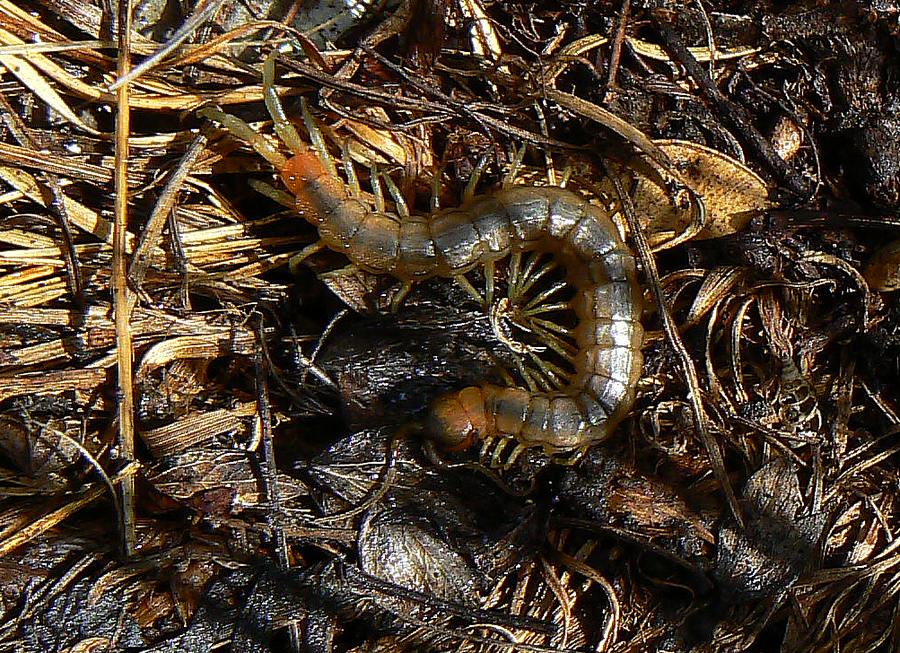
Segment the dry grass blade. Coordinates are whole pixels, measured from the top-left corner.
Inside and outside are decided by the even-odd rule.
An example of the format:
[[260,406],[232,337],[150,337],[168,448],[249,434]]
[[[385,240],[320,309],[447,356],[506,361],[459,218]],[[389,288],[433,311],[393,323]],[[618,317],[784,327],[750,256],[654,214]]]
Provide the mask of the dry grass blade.
[[165,426],[140,432],[141,439],[150,449],[156,458],[160,458],[200,447],[211,442],[217,437],[238,431],[243,425],[242,420],[256,415],[256,404],[251,402],[228,409],[221,409],[203,413],[188,415],[177,421]]
[[[30,89],[52,108],[74,125],[89,134],[98,135],[100,132],[85,124],[56,91],[44,78],[36,68],[20,57],[13,55],[0,54],[0,62],[10,73],[18,78],[26,88]],[[15,44],[17,40],[15,36],[0,28],[0,42],[8,44]]]
[[[112,237],[113,226],[95,211],[74,199],[66,198],[64,202],[66,212],[72,221],[74,225],[87,232],[93,234],[102,240],[109,242]],[[47,203],[41,186],[33,176],[19,169],[6,166],[0,166],[0,177],[28,198],[37,203],[46,207]]]
[[[118,408],[118,442],[123,460],[127,465],[135,461],[134,389],[133,384],[133,346],[126,258],[129,211],[128,165],[130,153],[128,140],[131,133],[131,123],[128,86],[124,85],[116,91],[117,105],[115,159],[115,190],[111,284],[113,293],[113,306],[116,337]],[[135,552],[136,541],[135,522],[135,480],[129,476],[122,484],[121,511],[122,544],[125,557],[131,557]],[[119,22],[117,72],[121,79],[130,69],[132,14],[131,0],[119,0],[118,7]]]

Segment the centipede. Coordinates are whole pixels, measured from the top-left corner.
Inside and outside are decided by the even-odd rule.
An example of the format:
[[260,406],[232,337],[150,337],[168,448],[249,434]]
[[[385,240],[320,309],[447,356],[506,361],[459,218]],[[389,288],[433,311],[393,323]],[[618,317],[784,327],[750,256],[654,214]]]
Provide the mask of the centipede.
[[[371,273],[390,275],[406,284],[436,277],[454,278],[518,252],[540,252],[556,257],[565,272],[565,281],[575,290],[569,306],[575,315],[573,371],[558,390],[542,391],[484,383],[441,395],[431,403],[423,428],[425,438],[450,451],[465,449],[477,441],[500,436],[514,439],[523,448],[541,447],[548,456],[579,451],[607,439],[632,407],[642,366],[642,296],[633,255],[621,237],[608,211],[574,192],[556,186],[512,186],[469,198],[459,206],[422,213],[376,209],[351,185],[338,176],[318,133],[318,147],[307,146],[286,116],[274,90],[274,65],[270,59],[264,71],[265,100],[278,134],[292,152],[289,158],[277,152],[243,121],[215,109],[204,109],[200,115],[217,121],[273,163],[301,215],[317,229],[321,244],[346,256],[352,264]],[[306,124],[312,135],[316,127]]]

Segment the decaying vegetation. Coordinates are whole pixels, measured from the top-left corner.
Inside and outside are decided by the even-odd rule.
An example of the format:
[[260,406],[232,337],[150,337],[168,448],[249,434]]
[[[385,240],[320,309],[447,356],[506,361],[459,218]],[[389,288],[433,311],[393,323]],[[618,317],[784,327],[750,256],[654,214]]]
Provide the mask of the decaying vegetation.
[[[312,651],[900,651],[900,555],[898,551],[900,315],[894,292],[900,285],[900,5],[891,1],[843,3],[509,2],[437,0],[367,3],[335,14],[329,3],[207,2],[184,14],[178,4],[0,0],[0,412],[0,651],[97,651],[307,650]],[[355,173],[367,198],[393,206],[400,197],[417,212],[457,204],[469,183],[481,194],[502,184],[564,185],[612,213],[638,258],[645,297],[643,366],[635,406],[610,439],[560,464],[539,450],[516,451],[508,440],[457,452],[423,444],[420,422],[435,396],[480,381],[553,389],[572,371],[570,290],[550,256],[522,255],[456,279],[416,284],[401,303],[393,279],[350,268],[340,252],[310,252],[317,232],[298,217],[275,169],[235,134],[196,113],[208,105],[246,121],[274,149],[289,155],[263,101],[263,64],[274,56],[276,92],[301,131],[306,106],[347,184]]]

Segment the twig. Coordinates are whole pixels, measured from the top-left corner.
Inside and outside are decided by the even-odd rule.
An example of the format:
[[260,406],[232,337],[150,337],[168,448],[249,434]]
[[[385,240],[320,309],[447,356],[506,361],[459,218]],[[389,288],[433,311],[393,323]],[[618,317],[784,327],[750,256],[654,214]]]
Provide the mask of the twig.
[[609,65],[606,94],[607,99],[616,86],[616,77],[620,62],[622,46],[625,39],[626,29],[630,7],[630,0],[623,1],[619,23],[613,43],[612,48]]
[[[128,171],[130,122],[129,89],[128,84],[122,84],[116,91],[117,106],[115,156],[115,188],[112,275],[118,380],[118,424],[120,456],[127,465],[135,461],[134,422],[133,358],[133,346],[130,326],[129,297],[126,273],[126,244],[128,217]],[[122,481],[122,499],[121,530],[123,555],[127,558],[133,556],[136,540],[134,514],[134,501],[135,485],[133,477],[129,476]],[[118,57],[117,70],[119,77],[125,77],[130,67],[130,41],[132,21],[131,0],[120,0],[118,6]]]

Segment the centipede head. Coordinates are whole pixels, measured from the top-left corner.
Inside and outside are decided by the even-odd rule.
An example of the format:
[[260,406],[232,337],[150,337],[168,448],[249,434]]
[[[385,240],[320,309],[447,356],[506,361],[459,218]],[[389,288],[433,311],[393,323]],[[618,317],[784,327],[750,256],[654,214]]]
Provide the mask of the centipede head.
[[301,190],[308,184],[319,180],[329,174],[325,167],[312,150],[298,152],[288,159],[281,171],[282,178],[288,190],[296,195]]
[[484,398],[481,389],[477,387],[468,387],[456,393],[447,394],[436,399],[430,409],[428,419],[425,426],[425,436],[447,450],[462,450],[468,448],[478,439],[487,434],[489,427],[489,420],[485,410]]
[[347,197],[347,189],[340,179],[331,174],[313,150],[297,151],[285,163],[281,170],[281,176],[286,188],[295,198],[297,207],[311,223],[317,224],[322,222],[334,205]]

